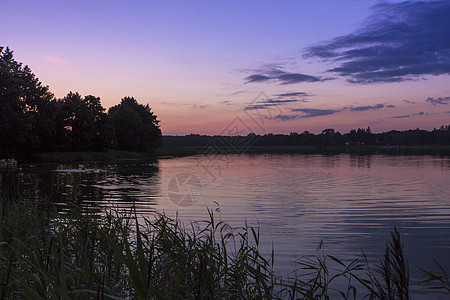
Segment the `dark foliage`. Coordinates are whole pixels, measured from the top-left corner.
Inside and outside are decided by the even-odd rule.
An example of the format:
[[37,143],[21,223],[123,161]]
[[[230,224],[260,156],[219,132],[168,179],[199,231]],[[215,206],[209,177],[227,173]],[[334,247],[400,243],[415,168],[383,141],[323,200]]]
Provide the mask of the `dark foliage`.
[[110,108],[108,112],[115,134],[115,144],[118,149],[125,150],[130,150],[146,152],[151,152],[159,146],[160,146],[161,132],[158,125],[160,121],[157,118],[152,112],[148,104],[144,105],[138,104],[136,100],[132,97],[126,97],[122,99],[120,104]]
[[[370,126],[366,129],[361,128],[351,130],[349,133],[342,134],[330,128],[323,130],[321,134],[316,134],[306,131],[299,133],[293,132],[288,135],[270,133],[262,135],[249,134],[240,138],[245,139],[252,140],[252,146],[333,146],[363,146],[367,145],[372,146],[413,146],[436,145],[450,145],[450,124],[430,131],[418,129],[403,131],[392,131],[380,133],[372,133]],[[214,139],[227,140],[231,137],[208,136],[204,135],[192,134],[184,136],[167,136],[163,137],[163,142],[164,146],[204,147],[211,143]],[[231,138],[236,139],[236,137]]]
[[53,96],[50,92],[47,86],[43,86],[31,71],[28,66],[24,66],[13,59],[13,52],[8,48],[0,47],[0,157],[10,157],[39,149],[46,139],[48,134],[44,129],[48,126],[49,121],[44,113],[48,110],[48,105]]
[[83,97],[79,94],[70,92],[63,99],[55,99],[52,93],[35,77],[30,68],[14,60],[12,51],[8,48],[0,47],[0,158],[28,158],[32,154],[38,152],[85,151],[105,151],[113,147],[135,151],[153,152],[160,142],[161,132],[159,128],[158,121],[148,105],[141,105],[133,98],[125,97],[120,105],[111,108],[112,116],[108,116],[100,102],[100,98],[90,95]]
[[381,299],[390,299],[409,300],[409,271],[408,264],[403,253],[403,249],[400,238],[400,234],[395,227],[395,229],[391,234],[392,239],[386,246],[384,257],[377,271],[381,279],[375,279],[375,284]]

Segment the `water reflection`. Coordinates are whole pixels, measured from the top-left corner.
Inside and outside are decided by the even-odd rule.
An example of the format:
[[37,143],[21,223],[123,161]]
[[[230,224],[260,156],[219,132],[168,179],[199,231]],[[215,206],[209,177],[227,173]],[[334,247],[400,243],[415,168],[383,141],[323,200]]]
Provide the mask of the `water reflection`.
[[[374,263],[383,254],[385,242],[389,239],[389,233],[395,226],[405,235],[404,240],[408,257],[411,263],[412,280],[417,280],[418,272],[414,265],[431,266],[434,258],[450,268],[450,258],[447,254],[450,248],[450,187],[448,180],[450,173],[450,158],[444,156],[332,155],[263,154],[233,156],[229,158],[229,166],[213,184],[205,178],[202,199],[195,208],[185,208],[175,207],[162,199],[158,208],[174,214],[178,212],[180,217],[193,220],[205,219],[205,207],[215,207],[213,201],[219,202],[222,219],[238,227],[246,221],[253,225],[260,225],[265,248],[270,253],[272,240],[275,245],[279,270],[290,270],[294,259],[301,256],[313,254],[319,242],[323,239],[328,252],[338,255],[344,259],[350,259],[361,255],[362,248]],[[202,170],[195,168],[195,160],[191,158],[162,161],[163,180],[167,180],[176,174],[187,171],[202,176]]]
[[[246,222],[261,227],[261,249],[269,255],[273,243],[276,253],[276,267],[281,273],[290,271],[295,258],[313,254],[319,242],[323,239],[327,252],[343,259],[352,259],[361,255],[361,248],[374,263],[382,254],[390,232],[395,225],[404,236],[405,250],[410,262],[413,282],[419,275],[415,265],[432,268],[433,258],[450,269],[450,187],[448,180],[450,173],[450,158],[446,156],[357,155],[343,154],[333,155],[311,154],[259,154],[255,155],[229,155],[225,157],[227,164],[213,182],[198,163],[199,157],[187,157],[144,162],[138,161],[120,161],[112,163],[93,163],[84,165],[85,170],[79,170],[81,165],[53,165],[25,166],[1,171],[0,189],[5,193],[21,192],[37,199],[48,199],[61,205],[73,202],[99,209],[111,206],[130,207],[134,201],[139,212],[145,214],[158,210],[172,216],[178,215],[182,220],[203,220],[208,218],[207,208],[221,208],[218,217],[234,226],[241,226]],[[169,182],[179,174],[193,174],[199,179],[202,190],[200,199],[191,206],[176,206],[168,195]]]
[[73,203],[99,211],[106,206],[130,207],[134,202],[139,209],[146,211],[153,211],[152,207],[157,206],[157,199],[161,197],[160,185],[158,184],[160,171],[158,161],[116,161],[112,163],[93,162],[81,164],[69,164],[23,165],[13,169],[0,169],[0,190],[5,196],[20,192],[21,196],[45,202],[50,201],[57,204],[61,208]]

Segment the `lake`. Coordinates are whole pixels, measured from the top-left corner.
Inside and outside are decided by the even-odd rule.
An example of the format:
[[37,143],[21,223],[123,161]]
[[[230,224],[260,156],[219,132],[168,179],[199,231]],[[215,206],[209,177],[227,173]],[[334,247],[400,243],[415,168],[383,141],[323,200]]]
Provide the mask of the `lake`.
[[[417,282],[419,274],[416,266],[435,271],[434,258],[450,271],[450,156],[369,155],[275,154],[234,155],[230,154],[157,159],[152,161],[124,160],[107,163],[101,162],[61,165],[52,164],[20,165],[16,168],[1,169],[0,189],[12,184],[26,196],[55,202],[63,207],[70,202],[80,203],[96,210],[113,206],[129,207],[135,203],[138,212],[145,215],[158,211],[188,221],[204,220],[208,218],[207,208],[214,210],[217,217],[233,226],[242,226],[246,223],[260,227],[263,251],[269,255],[273,243],[276,255],[276,270],[283,275],[293,270],[295,258],[313,254],[322,240],[326,253],[344,259],[360,258],[362,249],[372,263],[377,262],[382,256],[391,231],[396,227],[402,235],[405,253],[410,265],[411,283]],[[425,292],[413,287],[412,292],[420,298]]]

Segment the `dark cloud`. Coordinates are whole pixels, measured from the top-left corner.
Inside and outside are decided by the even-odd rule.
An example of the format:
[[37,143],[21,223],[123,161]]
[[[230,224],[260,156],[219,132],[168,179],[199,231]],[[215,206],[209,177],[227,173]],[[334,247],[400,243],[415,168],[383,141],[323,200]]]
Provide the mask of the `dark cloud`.
[[282,97],[289,97],[304,96],[304,97],[309,96],[306,92],[290,92],[292,93],[287,93],[277,94],[273,96]]
[[301,118],[312,117],[328,115],[333,114],[342,110],[321,109],[301,108],[297,108],[299,109],[292,109],[293,112],[302,112],[306,115],[300,115],[297,117]]
[[428,102],[434,105],[439,104],[449,104],[450,102],[450,97],[440,97],[436,99],[432,97],[428,97],[426,100],[426,102]]
[[272,95],[277,99],[272,101],[275,102],[286,103],[293,102],[301,102],[305,103],[308,102],[307,98],[305,97],[311,96],[304,92],[290,92],[288,93],[284,93]]
[[[382,104],[377,104],[372,106],[370,105],[364,106],[350,107],[348,108],[352,111],[362,111],[373,110],[380,109],[386,106]],[[389,107],[391,106],[387,106],[385,107]]]
[[298,73],[287,72],[282,70],[279,66],[268,65],[263,68],[256,71],[260,74],[253,74],[245,78],[246,83],[261,82],[273,81],[284,85],[287,84],[292,84],[304,82],[316,82],[322,80],[318,77],[312,76],[304,74]]
[[403,100],[403,102],[410,104],[417,104],[417,102],[409,100]]
[[280,81],[283,84],[292,84],[304,82],[315,82],[320,81],[320,79],[316,77],[308,75],[297,73],[282,73],[284,74],[279,74],[275,79]]
[[323,44],[310,47],[306,49],[305,57],[316,57],[337,62],[338,66],[327,71],[337,73],[342,76],[348,77],[348,81],[355,83],[397,82],[419,78],[424,75],[433,75],[450,74],[450,1],[406,1],[399,3],[382,3],[373,7],[373,14],[367,21],[362,28],[353,33],[336,38]]
[[264,75],[260,75],[254,74],[255,75],[251,75],[245,78],[247,83],[256,82],[262,82],[267,81],[271,79],[272,78]]
[[288,103],[302,102],[306,102],[306,100],[300,99],[267,99],[263,101],[259,101],[246,107],[245,106],[245,110],[250,110],[263,109],[272,106],[276,106]]
[[398,116],[394,116],[390,118],[407,118],[411,116],[409,115],[400,115]]
[[252,104],[254,105],[249,105],[244,108],[244,110],[253,110],[266,109],[267,107],[274,106],[273,104]]
[[303,102],[302,99],[284,99],[280,100],[279,99],[275,100],[269,100],[264,103],[273,104],[281,104],[286,103],[299,102]]
[[283,121],[286,121],[294,119],[296,119],[300,116],[296,115],[277,115],[270,118],[271,119]]
[[304,98],[299,99],[297,98],[288,98],[286,99],[277,99],[272,101],[275,102],[283,103],[294,102],[301,102],[305,103],[309,101],[308,100]]
[[[372,105],[353,107],[345,107],[341,109],[327,109],[305,108],[294,108],[290,111],[297,113],[301,112],[303,114],[292,114],[288,115],[282,114],[269,118],[271,119],[276,119],[284,121],[287,120],[313,117],[329,115],[339,112],[346,109],[350,109],[350,111],[359,112],[361,111],[374,110],[385,108],[389,108],[396,107],[393,105],[375,104],[377,105]],[[246,109],[250,110],[255,109],[260,109],[265,108],[268,106],[272,106],[277,104],[272,104],[269,100],[266,103],[249,106]],[[395,118],[406,117],[404,116],[396,116]],[[276,102],[276,100],[270,100]]]
[[[291,111],[297,113],[297,114],[281,114],[270,117],[265,118],[270,119],[282,121],[288,121],[293,119],[297,119],[313,117],[328,115],[341,111],[341,110],[320,109],[306,108],[300,108],[296,109],[292,109]],[[302,114],[298,114],[298,111],[299,112],[304,113]]]

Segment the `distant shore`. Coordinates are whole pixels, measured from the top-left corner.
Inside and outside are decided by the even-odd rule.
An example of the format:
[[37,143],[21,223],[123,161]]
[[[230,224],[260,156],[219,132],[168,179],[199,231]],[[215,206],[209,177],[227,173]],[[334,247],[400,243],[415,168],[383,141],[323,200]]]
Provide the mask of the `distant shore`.
[[214,147],[213,151],[207,147],[188,147],[184,146],[174,147],[169,147],[163,146],[159,148],[153,153],[137,152],[117,150],[111,150],[104,152],[96,152],[92,151],[80,152],[62,152],[40,153],[33,154],[26,162],[41,163],[64,163],[94,161],[107,161],[125,159],[147,159],[158,158],[181,157],[199,154],[251,154],[264,153],[319,154],[338,154],[342,153],[357,154],[376,154],[421,155],[450,155],[450,145],[444,145],[404,146],[380,146],[366,145],[344,146],[262,146],[236,147],[232,148],[228,147]]

